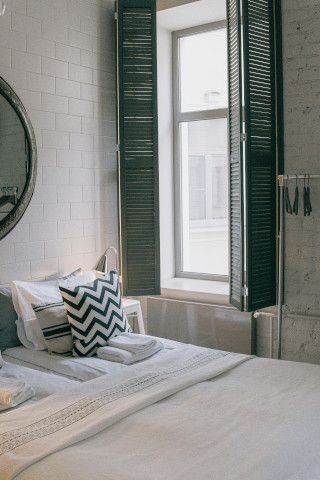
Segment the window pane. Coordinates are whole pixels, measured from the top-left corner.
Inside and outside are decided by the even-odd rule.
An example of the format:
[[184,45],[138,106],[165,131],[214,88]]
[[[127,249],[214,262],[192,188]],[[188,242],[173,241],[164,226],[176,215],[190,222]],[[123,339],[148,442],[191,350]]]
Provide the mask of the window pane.
[[182,261],[183,271],[207,274],[228,275],[228,172],[227,149],[227,119],[216,119],[212,120],[187,122],[180,124],[181,178],[182,242]]
[[206,193],[205,170],[205,157],[199,156],[200,157],[189,155],[189,181],[190,185],[189,192],[189,198],[190,212],[189,216],[190,220],[198,220],[206,218]]
[[206,32],[180,38],[179,43],[180,67],[181,112],[198,111],[228,107],[227,55],[227,37],[226,28]]

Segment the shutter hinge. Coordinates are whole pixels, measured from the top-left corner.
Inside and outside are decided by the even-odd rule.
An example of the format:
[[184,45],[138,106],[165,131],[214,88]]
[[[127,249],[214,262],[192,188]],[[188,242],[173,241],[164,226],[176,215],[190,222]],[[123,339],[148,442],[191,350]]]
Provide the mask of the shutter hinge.
[[245,285],[242,289],[242,293],[244,297],[248,297],[248,292],[249,294],[248,290],[248,287],[246,286]]
[[246,142],[247,140],[247,134],[245,133],[241,133],[240,136],[240,141],[242,142]]
[[116,152],[120,152],[120,144],[116,144]]
[[116,21],[118,20],[118,12],[115,12],[114,15],[115,22]]

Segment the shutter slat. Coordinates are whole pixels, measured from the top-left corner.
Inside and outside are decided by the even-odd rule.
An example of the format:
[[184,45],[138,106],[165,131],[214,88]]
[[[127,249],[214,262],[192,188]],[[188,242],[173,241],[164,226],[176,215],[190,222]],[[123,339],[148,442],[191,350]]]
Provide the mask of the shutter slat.
[[121,229],[122,245],[122,267],[123,293],[127,295],[148,295],[160,293],[159,226],[158,156],[157,133],[156,29],[156,17],[155,0],[118,0],[118,55],[119,111],[118,118],[119,126],[120,162]]

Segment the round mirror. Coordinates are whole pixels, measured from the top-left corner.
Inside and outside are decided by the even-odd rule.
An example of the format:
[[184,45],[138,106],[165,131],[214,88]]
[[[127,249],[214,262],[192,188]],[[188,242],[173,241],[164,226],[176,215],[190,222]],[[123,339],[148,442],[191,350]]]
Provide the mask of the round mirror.
[[36,144],[34,132],[23,104],[10,86],[0,76],[0,239],[9,233],[22,217],[31,199],[34,190],[36,174]]

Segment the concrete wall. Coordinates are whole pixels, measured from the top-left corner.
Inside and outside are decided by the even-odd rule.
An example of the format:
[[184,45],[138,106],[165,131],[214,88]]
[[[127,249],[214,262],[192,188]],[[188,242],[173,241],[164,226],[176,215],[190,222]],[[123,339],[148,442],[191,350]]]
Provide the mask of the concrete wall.
[[0,20],[0,75],[9,82],[20,97],[28,111],[36,133],[38,150],[38,174],[35,194],[22,220],[6,238],[0,241],[0,283],[6,283],[13,279],[27,279],[45,277],[58,272],[64,273],[80,266],[92,268],[103,250],[109,245],[117,243],[117,192],[115,144],[115,81],[114,0],[9,0],[7,4],[7,12]]
[[[284,14],[284,74],[285,122],[285,170],[289,173],[320,173],[319,149],[320,145],[320,1],[310,0],[284,0],[283,4]],[[310,218],[301,216],[286,216],[286,302],[290,311],[299,311],[303,313],[320,313],[320,234],[320,182],[315,180],[312,184],[313,214]],[[293,196],[294,183],[291,190]]]
[[[284,71],[285,142],[285,172],[292,174],[305,172],[319,174],[320,170],[320,19],[320,0],[283,0]],[[320,363],[320,181],[313,181],[312,188],[313,215],[309,218],[304,218],[302,213],[298,217],[286,215],[285,295],[285,315],[283,327],[283,358]],[[258,350],[262,354],[268,354],[269,327],[267,319],[261,319],[258,323]],[[291,188],[291,198],[293,198],[294,183]],[[303,207],[300,202],[300,212]]]

